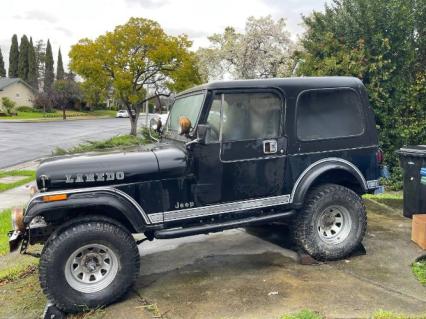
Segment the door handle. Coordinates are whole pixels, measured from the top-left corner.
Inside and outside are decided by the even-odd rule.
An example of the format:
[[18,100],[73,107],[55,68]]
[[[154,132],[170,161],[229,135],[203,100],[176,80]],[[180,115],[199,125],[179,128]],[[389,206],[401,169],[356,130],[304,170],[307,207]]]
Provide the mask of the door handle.
[[264,154],[273,154],[277,153],[278,148],[277,145],[277,141],[275,140],[264,140],[263,143],[263,150]]

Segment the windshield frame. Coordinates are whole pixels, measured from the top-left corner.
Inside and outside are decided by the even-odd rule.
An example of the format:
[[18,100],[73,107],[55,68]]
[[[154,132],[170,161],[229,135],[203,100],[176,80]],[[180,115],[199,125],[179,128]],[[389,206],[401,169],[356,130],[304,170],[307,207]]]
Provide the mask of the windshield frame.
[[203,96],[200,108],[195,121],[194,123],[190,123],[192,124],[192,128],[189,134],[190,135],[195,130],[197,125],[199,121],[203,110],[207,95],[207,91],[206,89],[202,89],[202,90],[193,91],[180,95],[177,96],[174,101],[172,106],[170,107],[169,114],[167,121],[164,124],[163,137],[182,141],[186,141],[187,139],[188,138],[182,135],[179,135],[177,131],[171,130],[169,128],[169,123],[171,116],[170,116],[176,101],[180,100],[180,99],[195,95],[203,95]]

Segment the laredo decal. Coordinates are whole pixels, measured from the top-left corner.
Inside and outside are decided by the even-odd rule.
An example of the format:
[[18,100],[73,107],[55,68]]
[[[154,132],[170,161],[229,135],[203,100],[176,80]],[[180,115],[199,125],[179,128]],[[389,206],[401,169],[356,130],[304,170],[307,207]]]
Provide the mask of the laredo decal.
[[66,180],[65,182],[68,183],[82,183],[89,182],[87,183],[94,182],[111,181],[120,180],[124,180],[124,172],[120,171],[116,172],[106,172],[92,173],[76,174],[75,176],[66,174],[65,176]]

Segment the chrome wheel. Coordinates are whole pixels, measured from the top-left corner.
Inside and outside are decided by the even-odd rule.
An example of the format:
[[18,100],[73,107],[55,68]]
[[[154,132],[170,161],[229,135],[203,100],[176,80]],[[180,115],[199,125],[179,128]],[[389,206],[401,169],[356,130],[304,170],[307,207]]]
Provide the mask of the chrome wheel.
[[73,252],[68,259],[65,266],[65,277],[68,284],[75,290],[85,293],[92,293],[97,292],[107,287],[116,277],[119,267],[119,262],[116,253],[105,245],[99,244],[90,244],[82,247]]
[[349,211],[345,207],[338,205],[334,205],[328,207],[321,212],[318,219],[317,226],[317,230],[320,237],[324,242],[331,244],[339,244],[343,242],[348,236],[351,230],[352,226],[352,222],[351,217]]

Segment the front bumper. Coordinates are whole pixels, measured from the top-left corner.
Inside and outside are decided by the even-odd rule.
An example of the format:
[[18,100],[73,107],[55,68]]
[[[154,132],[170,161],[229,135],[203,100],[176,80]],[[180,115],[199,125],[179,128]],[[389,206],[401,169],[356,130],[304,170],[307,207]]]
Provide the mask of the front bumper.
[[20,231],[14,230],[16,231],[11,231],[8,233],[9,241],[9,250],[11,253],[19,249],[20,248],[24,238],[24,233],[23,235]]

